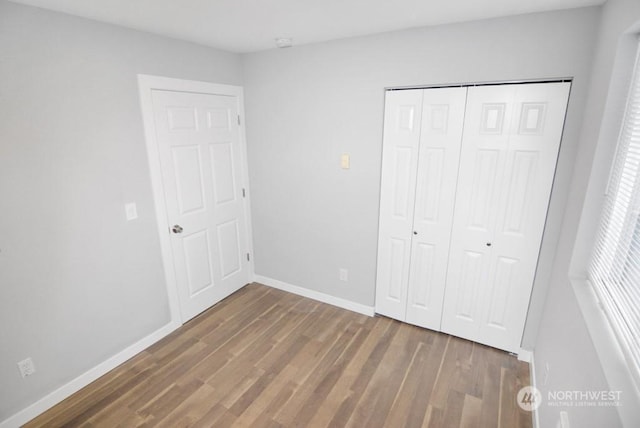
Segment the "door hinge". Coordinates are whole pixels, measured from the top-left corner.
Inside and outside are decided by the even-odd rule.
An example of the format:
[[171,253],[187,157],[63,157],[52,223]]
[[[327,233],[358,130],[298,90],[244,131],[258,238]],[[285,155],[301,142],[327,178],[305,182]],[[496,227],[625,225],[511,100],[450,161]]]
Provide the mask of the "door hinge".
[[248,253],[246,254],[247,258],[247,261],[250,261],[250,254]]
[[240,115],[237,115],[237,119],[238,125],[241,125],[241,120]]
[[244,199],[246,196],[245,188],[242,188],[242,195]]

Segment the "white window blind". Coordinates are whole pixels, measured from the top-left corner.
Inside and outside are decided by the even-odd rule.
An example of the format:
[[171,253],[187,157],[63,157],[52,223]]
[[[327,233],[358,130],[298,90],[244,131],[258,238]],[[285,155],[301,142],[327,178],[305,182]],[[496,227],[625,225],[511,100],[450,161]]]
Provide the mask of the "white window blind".
[[601,221],[593,254],[589,268],[589,279],[596,291],[612,326],[617,335],[632,372],[636,373],[636,382],[640,381],[640,62],[638,58],[640,51],[637,55],[625,111],[602,213]]

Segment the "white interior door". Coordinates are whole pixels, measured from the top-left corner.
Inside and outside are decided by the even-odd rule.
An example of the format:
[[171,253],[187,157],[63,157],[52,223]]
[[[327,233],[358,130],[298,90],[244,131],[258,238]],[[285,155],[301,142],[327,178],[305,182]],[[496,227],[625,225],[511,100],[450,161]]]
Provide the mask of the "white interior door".
[[218,95],[159,90],[152,90],[152,96],[156,139],[160,161],[165,203],[170,231],[171,250],[177,285],[182,322],[185,322],[246,284],[249,280],[247,235],[243,197],[242,157],[240,147],[238,116],[239,102],[237,96]]
[[407,293],[411,252],[411,243],[421,123],[423,90],[418,90],[387,91],[385,99],[385,106],[383,156],[378,250],[376,292],[376,312],[400,320],[405,320]]
[[414,212],[410,267],[406,308],[406,322],[436,330],[440,330],[442,308],[445,289],[450,239],[452,223],[467,90],[466,88],[435,88],[424,90],[422,109],[421,130]]
[[570,83],[544,83],[477,87],[469,88],[448,270],[446,292],[442,320],[442,331],[512,352],[518,352],[534,278],[563,126]]

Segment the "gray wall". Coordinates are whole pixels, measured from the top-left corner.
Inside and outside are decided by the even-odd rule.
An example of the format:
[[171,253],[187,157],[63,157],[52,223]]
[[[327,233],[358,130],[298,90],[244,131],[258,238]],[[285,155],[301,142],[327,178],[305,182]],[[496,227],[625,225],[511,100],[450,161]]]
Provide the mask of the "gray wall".
[[[575,77],[566,126],[524,345],[531,348],[535,337],[553,261],[576,150],[600,8],[585,8],[418,29],[252,54],[243,56],[256,273],[366,305],[374,305],[384,94],[383,88],[391,86],[526,79],[556,77]],[[340,153],[351,153],[351,170],[340,170]],[[338,281],[338,268],[349,268],[349,283]]]
[[[590,8],[433,27],[245,55],[242,66],[237,55],[16,4],[0,2],[0,421],[18,411],[167,323],[169,319],[137,94],[136,73],[245,85],[256,273],[367,305],[374,305],[374,292],[384,86],[571,76],[575,79],[541,258],[525,336],[525,346],[532,347],[537,336],[536,360],[539,367],[550,361],[552,380],[546,388],[603,387],[604,378],[568,283],[568,268],[611,72],[617,37],[640,13],[638,0],[608,0],[599,37],[600,8]],[[589,410],[571,417],[575,426],[611,426],[611,410]],[[38,373],[22,381],[14,363],[28,356],[34,357]],[[140,219],[129,223],[124,220],[124,202],[137,202]],[[557,410],[542,408],[543,426],[554,426]],[[340,153],[352,154],[351,170],[339,169]],[[350,269],[349,283],[338,282],[338,268]],[[590,87],[592,48],[598,46]],[[577,171],[570,188],[575,158]],[[549,282],[552,286],[542,313]]]
[[[240,58],[236,55],[0,0],[0,417],[1,421],[169,322],[169,315],[138,98],[136,73],[142,73],[234,84],[241,84]],[[28,356],[33,358],[38,372],[25,380],[21,379],[15,363]],[[126,223],[124,216],[124,202],[137,202],[140,219]]]
[[[609,390],[608,385],[595,349],[569,281],[570,276],[584,277],[585,268],[593,241],[601,206],[601,199],[608,175],[611,157],[615,147],[617,134],[615,122],[619,123],[620,107],[624,105],[625,80],[622,76],[628,73],[638,43],[634,39],[628,47],[630,36],[624,33],[632,26],[640,30],[640,2],[636,0],[610,0],[603,6],[580,141],[580,150],[576,153],[575,169],[568,199],[549,290],[536,343],[535,354],[538,386],[546,398],[548,390]],[[584,427],[621,427],[616,408],[600,408],[569,408],[571,426]],[[542,427],[555,426],[561,408],[543,406],[539,410]],[[623,405],[637,406],[636,402],[624,402],[625,398],[632,399],[634,394],[630,391],[622,392]],[[621,51],[621,41],[628,49],[623,53],[627,58],[616,57]],[[544,383],[544,367],[549,364],[548,383]]]

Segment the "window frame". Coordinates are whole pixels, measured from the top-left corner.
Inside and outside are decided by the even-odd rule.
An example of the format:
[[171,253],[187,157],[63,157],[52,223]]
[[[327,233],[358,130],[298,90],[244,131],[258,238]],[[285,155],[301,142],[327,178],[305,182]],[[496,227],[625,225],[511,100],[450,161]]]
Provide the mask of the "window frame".
[[640,389],[610,321],[603,309],[602,304],[595,288],[587,279],[587,268],[591,255],[592,249],[596,242],[605,195],[610,181],[611,170],[618,146],[610,141],[617,142],[621,129],[636,58],[640,42],[640,20],[620,37],[611,73],[599,127],[586,127],[582,129],[598,130],[598,135],[591,156],[592,163],[588,165],[589,170],[586,192],[580,212],[578,226],[573,244],[568,274],[570,286],[576,298],[577,304],[592,342],[602,370],[610,390],[622,391],[622,406],[616,408],[622,422],[623,426],[634,426],[640,418]]
[[609,176],[606,193],[598,217],[598,230],[593,244],[592,253],[587,270],[587,280],[593,288],[626,360],[631,375],[638,389],[640,385],[640,355],[636,355],[640,345],[640,323],[634,320],[636,314],[628,307],[627,295],[634,293],[626,287],[634,283],[625,273],[631,267],[640,268],[640,249],[634,247],[633,243],[640,226],[640,163],[634,150],[638,144],[633,142],[635,136],[629,129],[632,124],[640,123],[640,109],[635,111],[630,107],[640,102],[640,39],[637,39],[631,77],[625,83],[625,98],[623,118],[620,122],[613,159],[609,166]]

